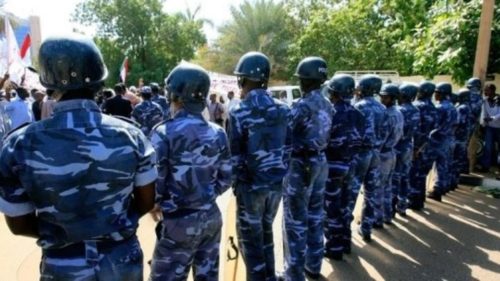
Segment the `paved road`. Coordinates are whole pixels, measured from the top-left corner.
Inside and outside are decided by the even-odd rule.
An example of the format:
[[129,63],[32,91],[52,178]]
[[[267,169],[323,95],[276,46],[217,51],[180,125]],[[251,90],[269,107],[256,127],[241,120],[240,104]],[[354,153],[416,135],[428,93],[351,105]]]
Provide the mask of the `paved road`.
[[[500,280],[500,200],[487,197],[482,194],[473,192],[468,188],[462,187],[457,191],[453,192],[444,198],[442,203],[428,202],[426,210],[419,212],[409,212],[406,218],[397,217],[393,225],[374,232],[374,241],[368,245],[355,235],[353,253],[346,257],[344,261],[333,261],[325,260],[322,272],[323,280],[377,280],[440,281],[465,280],[496,281]],[[9,232],[2,217],[0,224],[0,272],[1,280],[38,280],[39,251],[32,239],[12,236]],[[155,240],[153,232],[154,224],[148,216],[141,220],[139,233],[146,260],[151,256]],[[278,269],[282,268],[281,219],[275,222],[276,246]],[[225,208],[229,199],[227,192],[219,201],[221,208]],[[146,265],[145,276],[149,270]],[[280,211],[278,218],[282,216]]]

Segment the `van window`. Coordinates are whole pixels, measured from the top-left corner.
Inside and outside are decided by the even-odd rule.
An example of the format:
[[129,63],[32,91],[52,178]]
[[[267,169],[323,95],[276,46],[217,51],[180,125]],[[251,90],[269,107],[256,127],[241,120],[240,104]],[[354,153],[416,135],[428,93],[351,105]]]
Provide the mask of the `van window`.
[[276,99],[279,99],[279,95],[280,91],[271,91],[271,96]]
[[300,98],[301,98],[301,94],[300,90],[296,89],[293,89],[292,91],[292,95],[294,100]]

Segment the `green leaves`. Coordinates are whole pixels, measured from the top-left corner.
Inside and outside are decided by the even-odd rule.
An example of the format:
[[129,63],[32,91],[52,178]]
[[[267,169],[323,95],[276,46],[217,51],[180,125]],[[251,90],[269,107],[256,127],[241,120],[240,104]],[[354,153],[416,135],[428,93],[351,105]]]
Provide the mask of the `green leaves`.
[[188,60],[192,59],[197,48],[205,44],[206,38],[202,31],[203,22],[195,18],[196,11],[187,17],[181,14],[170,15],[162,11],[162,1],[158,0],[89,0],[78,4],[73,15],[73,20],[85,25],[95,26],[97,31],[97,43],[102,52],[110,73],[107,83],[111,85],[117,82],[120,65],[125,56],[129,56],[130,70],[127,84],[135,84],[139,78],[144,78],[145,82],[162,81],[173,67],[183,59]]

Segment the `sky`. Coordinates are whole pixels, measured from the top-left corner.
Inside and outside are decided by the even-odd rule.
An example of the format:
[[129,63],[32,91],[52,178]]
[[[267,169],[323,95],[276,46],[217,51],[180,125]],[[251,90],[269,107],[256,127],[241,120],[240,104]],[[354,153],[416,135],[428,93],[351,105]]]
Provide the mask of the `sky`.
[[[5,0],[5,4],[4,9],[22,18],[27,18],[31,15],[40,15],[42,39],[55,35],[59,35],[71,32],[75,28],[84,32],[91,37],[93,33],[92,29],[86,29],[77,24],[69,21],[77,3],[83,0]],[[164,0],[164,10],[170,13],[183,12],[188,6],[193,11],[199,5],[201,5],[201,9],[198,15],[199,18],[205,18],[210,20],[214,23],[214,27],[210,27],[209,25],[205,25],[204,30],[210,43],[217,35],[217,27],[230,19],[230,5],[237,5],[244,0]]]

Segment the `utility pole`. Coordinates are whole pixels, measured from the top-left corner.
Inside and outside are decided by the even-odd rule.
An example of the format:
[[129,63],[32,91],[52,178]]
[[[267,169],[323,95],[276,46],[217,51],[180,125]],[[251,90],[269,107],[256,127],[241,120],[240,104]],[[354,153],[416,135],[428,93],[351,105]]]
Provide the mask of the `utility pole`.
[[495,0],[483,0],[479,31],[476,52],[473,74],[476,77],[480,78],[484,82],[486,77],[487,71],[489,53],[491,37],[491,33],[493,17],[494,16]]

